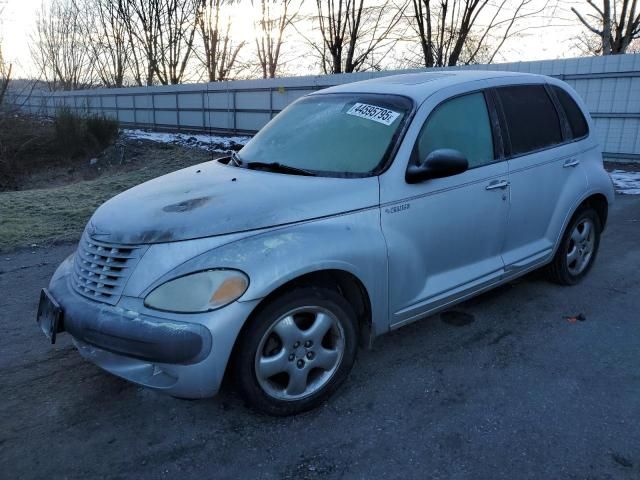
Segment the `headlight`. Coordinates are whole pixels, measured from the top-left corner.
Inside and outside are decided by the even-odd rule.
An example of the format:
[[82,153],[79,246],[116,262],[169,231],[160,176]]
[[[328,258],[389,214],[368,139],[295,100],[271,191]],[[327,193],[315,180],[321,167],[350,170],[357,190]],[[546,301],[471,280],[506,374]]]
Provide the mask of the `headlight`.
[[174,279],[162,284],[147,295],[144,301],[145,306],[153,309],[183,313],[193,313],[210,311],[224,306],[239,298],[247,289],[249,282],[248,277],[240,271],[219,269],[199,272]]

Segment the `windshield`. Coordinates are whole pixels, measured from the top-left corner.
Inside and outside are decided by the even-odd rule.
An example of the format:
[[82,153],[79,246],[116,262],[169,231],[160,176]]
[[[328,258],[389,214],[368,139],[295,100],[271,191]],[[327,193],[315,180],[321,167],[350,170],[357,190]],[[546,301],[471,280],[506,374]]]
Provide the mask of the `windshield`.
[[412,107],[411,101],[404,97],[392,95],[358,94],[326,94],[305,97],[293,103],[279,114],[246,144],[239,153],[243,163],[248,164],[252,162],[272,163],[325,175],[361,175],[371,173],[387,158]]

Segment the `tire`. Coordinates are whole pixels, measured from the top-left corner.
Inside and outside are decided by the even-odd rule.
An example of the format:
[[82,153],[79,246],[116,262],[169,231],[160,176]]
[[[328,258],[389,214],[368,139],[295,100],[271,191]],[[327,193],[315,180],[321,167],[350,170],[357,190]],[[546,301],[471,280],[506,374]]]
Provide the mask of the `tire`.
[[574,285],[580,282],[590,270],[596,258],[599,247],[601,230],[601,223],[597,212],[591,208],[581,208],[574,216],[566,229],[557,251],[547,270],[549,279],[555,283],[562,285]]
[[357,350],[356,314],[350,304],[336,291],[322,287],[301,287],[280,296],[269,303],[254,316],[244,330],[235,349],[233,367],[236,384],[245,401],[257,410],[271,415],[284,416],[297,414],[317,407],[331,396],[347,377],[355,361]]

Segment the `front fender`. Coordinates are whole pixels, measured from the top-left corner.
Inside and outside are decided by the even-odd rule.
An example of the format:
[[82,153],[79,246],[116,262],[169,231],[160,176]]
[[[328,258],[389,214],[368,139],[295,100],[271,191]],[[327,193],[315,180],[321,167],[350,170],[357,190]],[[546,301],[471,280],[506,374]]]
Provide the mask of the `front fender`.
[[376,333],[388,331],[387,258],[386,246],[380,227],[380,213],[378,207],[271,230],[225,244],[197,256],[174,269],[157,280],[143,292],[143,296],[162,283],[172,278],[192,272],[212,268],[231,268],[243,271],[250,277],[250,285],[239,301],[251,301],[265,297],[279,287],[296,278],[309,273],[331,269],[342,270],[352,274],[362,282],[370,298],[373,324]]

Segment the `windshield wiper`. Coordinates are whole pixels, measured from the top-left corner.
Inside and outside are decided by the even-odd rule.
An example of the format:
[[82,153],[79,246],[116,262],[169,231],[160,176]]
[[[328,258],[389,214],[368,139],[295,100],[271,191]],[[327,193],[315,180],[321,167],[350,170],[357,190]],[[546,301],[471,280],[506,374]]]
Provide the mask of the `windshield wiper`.
[[312,176],[316,176],[316,174],[308,170],[287,165],[276,162],[259,162],[255,161],[246,163],[246,167],[250,169],[255,169],[262,170],[285,173],[290,173],[299,175]]
[[239,155],[236,151],[232,151],[231,156],[231,160],[234,165],[240,167],[243,165],[243,161]]

